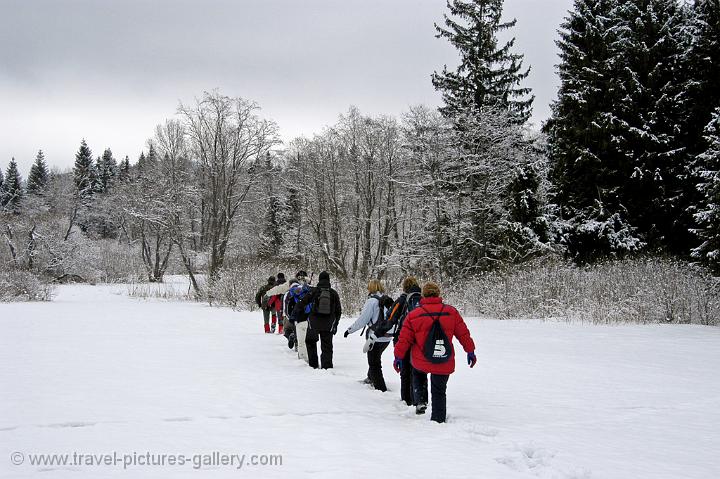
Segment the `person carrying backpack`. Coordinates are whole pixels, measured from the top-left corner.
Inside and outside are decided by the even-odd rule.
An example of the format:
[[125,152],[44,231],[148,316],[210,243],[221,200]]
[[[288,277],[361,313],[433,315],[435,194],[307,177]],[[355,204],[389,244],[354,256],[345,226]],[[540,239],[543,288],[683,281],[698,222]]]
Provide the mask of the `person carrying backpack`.
[[[308,327],[305,342],[307,348],[308,360],[309,365],[316,369],[320,366],[323,370],[333,368],[333,336],[337,331],[337,326],[342,313],[341,303],[338,293],[331,287],[329,274],[326,270],[319,274],[318,284],[295,306],[308,315]],[[321,344],[321,353],[320,364],[318,361],[317,344],[319,340]]]
[[413,390],[417,414],[424,414],[427,407],[428,396],[427,387],[427,374],[431,374],[432,411],[431,420],[441,423],[446,420],[446,391],[449,375],[453,373],[455,368],[454,353],[452,340],[455,335],[466,352],[468,364],[472,369],[476,363],[475,344],[462,317],[454,307],[444,304],[440,295],[440,288],[435,282],[427,282],[422,289],[422,298],[417,308],[410,312],[405,320],[397,343],[394,350],[395,358],[393,365],[397,373],[402,370],[405,354],[410,351],[413,370]]
[[280,272],[277,275],[275,286],[266,293],[270,297],[269,304],[272,314],[272,322],[270,328],[270,332],[275,334],[276,324],[279,323],[279,334],[283,334],[282,317],[282,311],[283,307],[282,300],[283,295],[289,290],[289,283],[286,281],[284,273]]
[[386,331],[379,332],[378,328],[384,324],[387,307],[392,304],[392,299],[383,294],[385,290],[381,282],[376,279],[371,279],[368,283],[368,297],[358,318],[344,333],[344,338],[361,329],[366,330],[366,344],[363,351],[367,353],[368,367],[367,379],[363,382],[372,384],[375,389],[383,392],[387,390],[382,371],[381,355],[388,346],[392,338],[392,334],[386,334]]
[[272,276],[268,278],[268,282],[259,289],[255,296],[255,301],[258,306],[263,312],[264,325],[264,329],[265,333],[270,333],[270,327],[269,322],[271,313],[271,309],[269,305],[269,296],[267,296],[267,292],[275,285],[276,278]]
[[290,320],[291,315],[295,304],[295,297],[293,294],[293,289],[300,286],[297,280],[293,278],[289,282],[289,289],[283,296],[283,334],[288,341],[288,348],[297,350],[295,338],[296,336],[294,324]]
[[[396,300],[391,307],[388,312],[386,320],[388,333],[392,334],[394,346],[396,345],[405,320],[408,314],[418,306],[421,295],[421,291],[416,278],[412,276],[409,276],[404,279],[402,284],[403,292]],[[409,406],[416,405],[413,397],[412,374],[413,369],[410,358],[410,352],[409,349],[403,358],[402,368],[400,372],[401,388],[401,399]]]
[[288,338],[288,347],[295,347],[299,358],[309,362],[307,349],[305,341],[308,327],[309,306],[302,307],[299,304],[305,297],[311,293],[311,287],[305,283],[299,282],[292,287],[286,294],[286,311],[288,318],[289,327],[293,333]]

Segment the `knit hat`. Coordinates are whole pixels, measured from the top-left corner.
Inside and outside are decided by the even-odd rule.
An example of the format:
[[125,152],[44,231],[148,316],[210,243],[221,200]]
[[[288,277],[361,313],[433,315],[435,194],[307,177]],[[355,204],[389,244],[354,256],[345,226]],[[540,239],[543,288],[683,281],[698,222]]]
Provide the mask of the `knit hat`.
[[319,275],[319,280],[322,281],[328,281],[330,280],[330,276],[328,272],[326,271],[322,271]]
[[268,281],[269,284],[274,284],[276,280],[275,276],[270,276],[267,281]]
[[440,297],[440,287],[434,282],[428,282],[423,285],[422,290],[422,297]]
[[281,272],[277,274],[277,280],[280,281],[280,280],[285,281],[285,277],[284,273]]

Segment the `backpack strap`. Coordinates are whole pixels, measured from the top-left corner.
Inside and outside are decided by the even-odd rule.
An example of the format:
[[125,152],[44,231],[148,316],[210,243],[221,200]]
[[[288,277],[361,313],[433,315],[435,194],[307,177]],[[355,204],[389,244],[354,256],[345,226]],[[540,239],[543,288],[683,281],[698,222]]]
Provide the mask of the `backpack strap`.
[[440,311],[435,313],[430,312],[422,306],[418,304],[418,307],[422,309],[425,313],[420,316],[429,316],[434,318],[433,321],[438,321],[440,316],[448,316],[451,314],[448,312],[444,312],[445,306],[447,305],[443,304]]

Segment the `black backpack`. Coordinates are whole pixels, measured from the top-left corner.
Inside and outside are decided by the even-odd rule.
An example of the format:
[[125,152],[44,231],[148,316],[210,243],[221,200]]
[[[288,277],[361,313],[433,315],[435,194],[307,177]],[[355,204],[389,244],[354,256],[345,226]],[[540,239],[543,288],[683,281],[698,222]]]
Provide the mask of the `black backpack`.
[[331,315],[334,310],[334,300],[333,295],[330,289],[321,288],[319,293],[315,299],[313,305],[312,311],[316,314],[321,315]]
[[433,323],[426,339],[423,352],[426,359],[434,364],[446,363],[451,357],[453,352],[452,345],[440,324],[439,317],[448,314],[443,312],[444,306],[439,313],[430,313],[421,307],[425,311],[425,315],[433,317]]
[[391,327],[386,317],[385,312],[387,308],[391,307],[394,301],[390,296],[383,294],[381,297],[373,296],[378,302],[379,309],[378,316],[375,322],[370,324],[368,328],[375,333],[376,337],[383,337]]
[[407,294],[403,309],[400,314],[396,325],[394,325],[395,331],[394,329],[393,337],[397,339],[404,324],[404,322],[410,312],[419,306],[420,299],[421,293],[415,291]]

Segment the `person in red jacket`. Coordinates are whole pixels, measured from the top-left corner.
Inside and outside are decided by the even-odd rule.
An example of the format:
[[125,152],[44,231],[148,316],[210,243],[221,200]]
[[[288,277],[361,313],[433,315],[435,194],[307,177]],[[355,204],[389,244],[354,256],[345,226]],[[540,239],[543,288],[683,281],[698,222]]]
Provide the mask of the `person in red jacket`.
[[[444,304],[440,295],[440,288],[435,282],[427,282],[422,289],[422,298],[418,306],[408,314],[394,350],[394,368],[398,372],[402,369],[403,359],[409,349],[413,369],[413,392],[416,405],[416,414],[424,414],[427,407],[428,397],[427,385],[429,372],[431,376],[432,409],[431,420],[442,423],[446,420],[446,390],[449,377],[455,370],[454,351],[452,344],[453,336],[457,338],[467,354],[468,365],[472,368],[476,363],[475,344],[462,317],[454,307]],[[447,339],[447,345],[451,351],[447,354],[442,340],[432,352],[424,350],[435,321],[438,321]],[[440,349],[443,354],[436,354]]]

